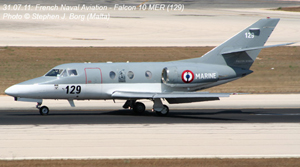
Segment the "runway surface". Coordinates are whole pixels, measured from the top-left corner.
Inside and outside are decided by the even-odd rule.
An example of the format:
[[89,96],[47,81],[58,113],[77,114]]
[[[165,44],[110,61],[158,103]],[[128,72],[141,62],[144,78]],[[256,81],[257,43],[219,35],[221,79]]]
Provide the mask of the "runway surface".
[[232,123],[186,124],[172,124],[168,123],[160,124],[152,124],[144,123],[142,124],[114,124],[88,125],[84,124],[68,125],[10,125],[0,126],[0,159],[12,160],[21,159],[111,159],[121,158],[123,159],[138,158],[259,158],[292,157],[300,158],[300,130],[299,123]]
[[[0,97],[0,159],[10,160],[17,159],[75,159],[158,158],[249,158],[300,157],[300,108],[300,99],[298,94],[284,95],[239,95],[223,98],[219,101],[177,105],[170,105],[171,111],[168,117],[160,117],[151,112],[147,112],[143,115],[135,115],[129,110],[119,110],[123,102],[114,103],[110,101],[84,101],[74,102],[79,108],[72,108],[64,101],[45,101],[45,103],[52,108],[50,115],[46,116],[40,116],[32,103],[13,102],[11,97],[4,96]],[[146,107],[151,107],[151,102],[145,101]]]
[[41,125],[50,124],[60,125],[73,124],[176,124],[180,123],[187,124],[197,123],[201,124],[206,123],[275,123],[300,123],[300,109],[200,109],[196,110],[172,110],[169,115],[165,117],[161,117],[150,111],[142,115],[136,115],[130,110],[70,110],[66,111],[62,110],[53,110],[49,116],[40,116],[37,110],[29,111],[6,111],[0,110],[0,125],[30,125],[37,124]]
[[169,104],[165,101],[162,102],[170,107],[170,114],[166,117],[160,117],[151,111],[153,102],[146,100],[139,100],[146,105],[147,111],[142,115],[137,115],[133,114],[132,110],[122,109],[122,105],[124,104],[125,100],[117,100],[114,102],[111,100],[74,101],[76,106],[73,109],[66,100],[44,100],[42,105],[50,107],[50,114],[47,116],[40,116],[38,111],[35,107],[36,104],[31,102],[22,102],[14,101],[12,97],[6,96],[0,96],[0,125],[15,125],[38,124],[141,124],[180,123],[300,123],[300,94],[263,94],[257,95],[250,94],[232,95],[227,98],[222,98],[218,101],[214,101],[180,104]]

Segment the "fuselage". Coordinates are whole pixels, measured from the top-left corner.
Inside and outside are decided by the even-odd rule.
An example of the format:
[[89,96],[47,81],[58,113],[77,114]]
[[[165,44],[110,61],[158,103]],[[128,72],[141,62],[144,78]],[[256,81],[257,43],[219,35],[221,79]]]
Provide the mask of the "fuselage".
[[225,83],[239,78],[252,72],[251,70],[236,69],[223,65],[219,65],[192,63],[173,61],[175,62],[163,62],[119,63],[76,63],[64,64],[56,66],[43,76],[38,78],[33,79],[11,86],[4,92],[7,94],[16,97],[43,99],[110,99],[113,92],[118,91],[141,92],[154,92],[158,93],[167,92],[183,92],[200,90]]

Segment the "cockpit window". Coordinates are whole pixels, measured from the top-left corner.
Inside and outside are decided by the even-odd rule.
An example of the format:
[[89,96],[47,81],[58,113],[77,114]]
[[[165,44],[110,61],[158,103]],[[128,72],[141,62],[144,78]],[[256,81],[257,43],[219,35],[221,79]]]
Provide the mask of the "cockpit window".
[[68,76],[66,70],[64,70],[61,74],[60,76],[63,77],[67,77]]
[[68,70],[69,77],[70,76],[77,76],[77,71],[74,69],[70,69],[72,70]]
[[52,70],[48,72],[45,76],[52,76],[57,77],[55,76],[60,76],[60,75],[63,71],[63,69],[52,69]]

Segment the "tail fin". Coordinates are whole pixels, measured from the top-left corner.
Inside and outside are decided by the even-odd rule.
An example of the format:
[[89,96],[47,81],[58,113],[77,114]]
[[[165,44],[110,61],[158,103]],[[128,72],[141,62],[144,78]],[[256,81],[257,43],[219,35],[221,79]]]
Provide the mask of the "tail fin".
[[[248,69],[250,68],[262,48],[265,48],[264,45],[279,21],[279,19],[274,19],[268,18],[266,19],[262,19],[258,21],[226,41],[203,56],[199,58],[190,59],[186,61],[191,61],[199,63],[226,65],[233,67]],[[277,44],[273,46],[278,46]],[[268,47],[273,47],[272,45]]]

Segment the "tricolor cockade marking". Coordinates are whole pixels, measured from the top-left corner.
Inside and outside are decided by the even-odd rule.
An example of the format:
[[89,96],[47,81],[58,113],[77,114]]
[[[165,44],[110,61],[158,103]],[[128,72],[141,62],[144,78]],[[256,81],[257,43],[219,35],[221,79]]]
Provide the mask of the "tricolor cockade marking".
[[184,72],[183,70],[182,77],[182,81],[186,83],[189,83],[193,81],[194,79],[194,73],[193,72],[189,70],[185,70]]

